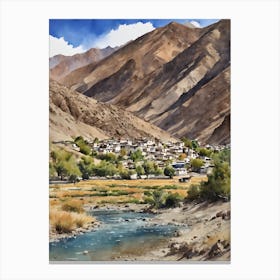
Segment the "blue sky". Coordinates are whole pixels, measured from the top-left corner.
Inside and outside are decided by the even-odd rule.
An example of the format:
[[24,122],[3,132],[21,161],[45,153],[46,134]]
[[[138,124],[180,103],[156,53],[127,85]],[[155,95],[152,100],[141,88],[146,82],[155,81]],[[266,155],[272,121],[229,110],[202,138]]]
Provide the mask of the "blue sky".
[[204,27],[218,21],[217,19],[50,19],[49,24],[50,46],[50,56],[53,56],[57,54],[71,55],[83,52],[93,47],[104,48],[108,46],[115,47],[123,44],[157,28],[165,25],[172,21],[180,23],[192,22],[194,24],[198,27]]

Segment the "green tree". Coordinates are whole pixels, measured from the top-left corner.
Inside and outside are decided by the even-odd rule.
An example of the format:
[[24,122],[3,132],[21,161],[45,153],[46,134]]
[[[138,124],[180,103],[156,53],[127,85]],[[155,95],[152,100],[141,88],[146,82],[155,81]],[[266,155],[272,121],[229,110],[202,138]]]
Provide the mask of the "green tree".
[[169,166],[165,167],[164,171],[164,175],[167,176],[171,177],[169,178],[173,178],[173,177],[175,174],[175,170],[172,166]]
[[197,140],[193,140],[191,141],[192,145],[192,149],[196,150],[199,146],[198,141]]
[[138,176],[144,175],[145,173],[145,171],[143,167],[139,165],[136,167],[136,172]]
[[230,199],[230,167],[228,163],[229,162],[216,162],[212,173],[208,175],[208,180],[202,184],[201,191],[201,197],[204,199],[212,200],[225,199]]
[[194,171],[199,171],[199,170],[204,164],[203,160],[196,158],[194,159],[192,159],[190,163],[193,170]]
[[200,156],[202,156],[211,157],[212,151],[208,149],[201,147],[202,148],[198,148],[197,151]]
[[51,163],[57,174],[61,179],[62,181],[66,176],[75,175],[80,176],[81,174],[74,157],[73,158],[73,154],[64,150],[60,149],[60,150],[51,151],[50,156]]
[[214,153],[213,158],[215,162],[226,162],[230,165],[231,156],[231,152],[230,149],[226,148],[218,152]]
[[119,173],[122,179],[130,179],[130,176],[134,174],[135,174],[137,173],[133,170],[129,170],[125,168],[121,170],[120,173]]
[[208,180],[198,185],[194,185],[189,188],[188,193],[187,199],[192,200],[200,200],[204,201],[205,200],[214,201],[224,199],[230,200],[230,166],[228,162],[217,161],[214,168],[212,173],[208,175],[207,174]]
[[131,153],[130,158],[135,162],[142,160],[143,160],[144,156],[143,158],[142,151],[139,149],[138,148],[135,152]]
[[64,180],[64,178],[67,174],[67,170],[65,166],[66,162],[65,161],[62,161],[58,162],[55,166],[55,167],[57,174],[61,179],[62,180]]
[[108,153],[104,154],[100,154],[98,157],[99,159],[107,161],[112,163],[116,163],[118,162],[118,158],[117,158],[116,154],[112,153]]
[[154,170],[154,174],[160,176],[158,175],[163,175],[163,169],[158,167],[157,165]]
[[122,148],[120,151],[120,155],[122,158],[127,155],[127,152],[125,148]]
[[74,157],[72,156],[68,161],[66,161],[65,165],[66,169],[66,172],[68,177],[73,176],[80,177],[82,175],[78,166]]
[[52,177],[56,176],[56,169],[54,167],[53,163],[49,162],[49,176]]
[[146,176],[147,175],[152,174],[154,174],[154,170],[155,171],[153,162],[149,161],[145,161],[147,162],[144,162],[143,167],[145,171]]
[[184,137],[181,139],[184,144],[185,147],[192,148],[192,141],[186,137]]
[[93,172],[93,175],[104,177],[105,176],[112,176],[118,173],[118,170],[115,165],[109,162],[107,162],[103,160],[98,165],[94,165],[92,172]]
[[82,178],[85,179],[89,179],[89,178],[92,174],[94,165],[92,157],[86,156],[84,156],[80,161],[78,164],[78,166],[82,174]]
[[90,155],[91,153],[91,149],[89,145],[87,143],[83,138],[82,136],[77,136],[79,137],[76,137],[74,141],[76,145],[80,148],[80,152],[86,155]]

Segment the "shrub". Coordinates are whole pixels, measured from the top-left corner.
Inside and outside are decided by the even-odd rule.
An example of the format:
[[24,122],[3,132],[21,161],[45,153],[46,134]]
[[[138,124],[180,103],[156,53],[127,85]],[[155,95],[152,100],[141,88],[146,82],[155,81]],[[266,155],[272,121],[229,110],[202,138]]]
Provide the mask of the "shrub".
[[83,203],[81,201],[77,200],[68,200],[70,201],[66,201],[62,206],[61,209],[65,211],[71,212],[75,212],[80,213],[84,212],[83,205]]
[[69,182],[75,183],[79,181],[78,176],[75,174],[71,174],[68,179]]
[[117,196],[123,195],[127,195],[130,193],[124,190],[112,190],[112,192],[108,195]]
[[172,166],[168,166],[166,167],[165,167],[164,171],[164,175],[169,176],[170,178],[174,178],[173,177],[175,174],[175,170]]
[[51,210],[50,213],[50,224],[53,229],[59,234],[64,233],[69,233],[71,232],[78,227],[82,227],[94,221],[94,218],[90,216],[84,215],[86,214],[81,214],[70,212],[55,210]]
[[178,189],[179,187],[175,185],[167,185],[160,187],[160,189]]
[[177,207],[179,206],[179,202],[182,201],[182,197],[177,193],[173,193],[168,195],[167,196],[165,200],[164,207],[168,208],[172,208]]
[[129,199],[128,201],[125,201],[125,203],[130,203],[139,204],[144,203],[138,199],[134,198],[131,198],[133,199]]
[[122,179],[130,179],[130,174],[129,170],[125,169],[123,169],[119,172],[119,176],[120,175]]
[[63,211],[54,211],[50,213],[50,222],[53,227],[57,233],[68,233],[72,231],[75,227],[75,223],[73,218],[71,214],[67,212]]
[[88,145],[84,144],[79,146],[80,150],[80,152],[86,155],[90,155],[91,153],[91,149]]
[[156,190],[152,192],[152,198],[151,196],[153,203],[152,201],[152,205],[156,208],[158,208],[162,207],[163,203],[164,196],[164,192],[160,190]]
[[181,139],[184,143],[185,147],[187,147],[192,148],[192,141],[189,139],[185,137],[184,137]]
[[152,205],[154,205],[154,201],[153,200],[151,196],[150,198],[151,193],[150,195],[144,198],[144,203]]
[[216,162],[215,166],[212,173],[208,175],[207,174],[208,180],[207,182],[203,182],[198,186],[191,186],[189,190],[188,189],[188,194],[187,199],[194,200],[204,200],[215,201],[221,199],[225,199],[230,200],[230,165],[226,162]]
[[144,191],[144,195],[149,196],[151,196],[152,195],[150,191]]
[[80,152],[86,155],[89,155],[91,153],[91,149],[88,145],[86,141],[84,140],[82,136],[77,136],[79,137],[76,137],[74,141],[76,145],[80,148]]
[[200,198],[200,194],[201,190],[200,189],[200,185],[191,185],[187,192],[187,199],[190,200],[196,200]]

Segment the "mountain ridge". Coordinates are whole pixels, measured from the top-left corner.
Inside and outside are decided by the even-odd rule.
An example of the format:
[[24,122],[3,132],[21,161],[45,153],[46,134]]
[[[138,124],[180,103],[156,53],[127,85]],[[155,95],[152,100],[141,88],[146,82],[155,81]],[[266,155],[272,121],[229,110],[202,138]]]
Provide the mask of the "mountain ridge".
[[75,70],[84,66],[88,65],[92,63],[96,63],[112,53],[119,48],[115,48],[107,47],[108,48],[100,49],[96,48],[92,48],[88,50],[83,53],[79,53],[72,56],[57,55],[49,59],[50,71],[50,78],[59,81],[65,77],[66,75]]
[[74,70],[62,79],[61,83],[101,102],[118,106],[151,123],[179,138],[186,137],[197,139],[203,143],[216,144],[228,144],[230,140],[230,20],[222,20],[204,28],[192,28],[173,22],[163,27],[158,28],[128,43],[97,63],[92,63]]
[[168,133],[151,124],[144,121],[135,116],[131,113],[122,109],[115,105],[106,104],[99,102],[92,98],[89,98],[73,90],[71,90],[64,86],[53,80],[50,80],[49,96],[50,136],[51,141],[71,140],[77,136],[82,136],[86,139],[93,139],[97,137],[100,139],[104,139],[113,137],[118,138],[133,138],[145,137],[163,139],[167,141],[177,141],[178,139],[174,138]]

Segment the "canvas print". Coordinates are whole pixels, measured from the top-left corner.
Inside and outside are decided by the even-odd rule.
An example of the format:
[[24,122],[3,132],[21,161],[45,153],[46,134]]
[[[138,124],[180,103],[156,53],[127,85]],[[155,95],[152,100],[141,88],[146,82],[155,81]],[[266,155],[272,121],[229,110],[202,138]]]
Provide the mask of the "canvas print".
[[49,19],[49,25],[49,259],[50,263],[143,262],[159,263],[164,262],[204,263],[230,262],[231,249],[230,226],[231,217],[230,198],[230,149],[230,19]]

